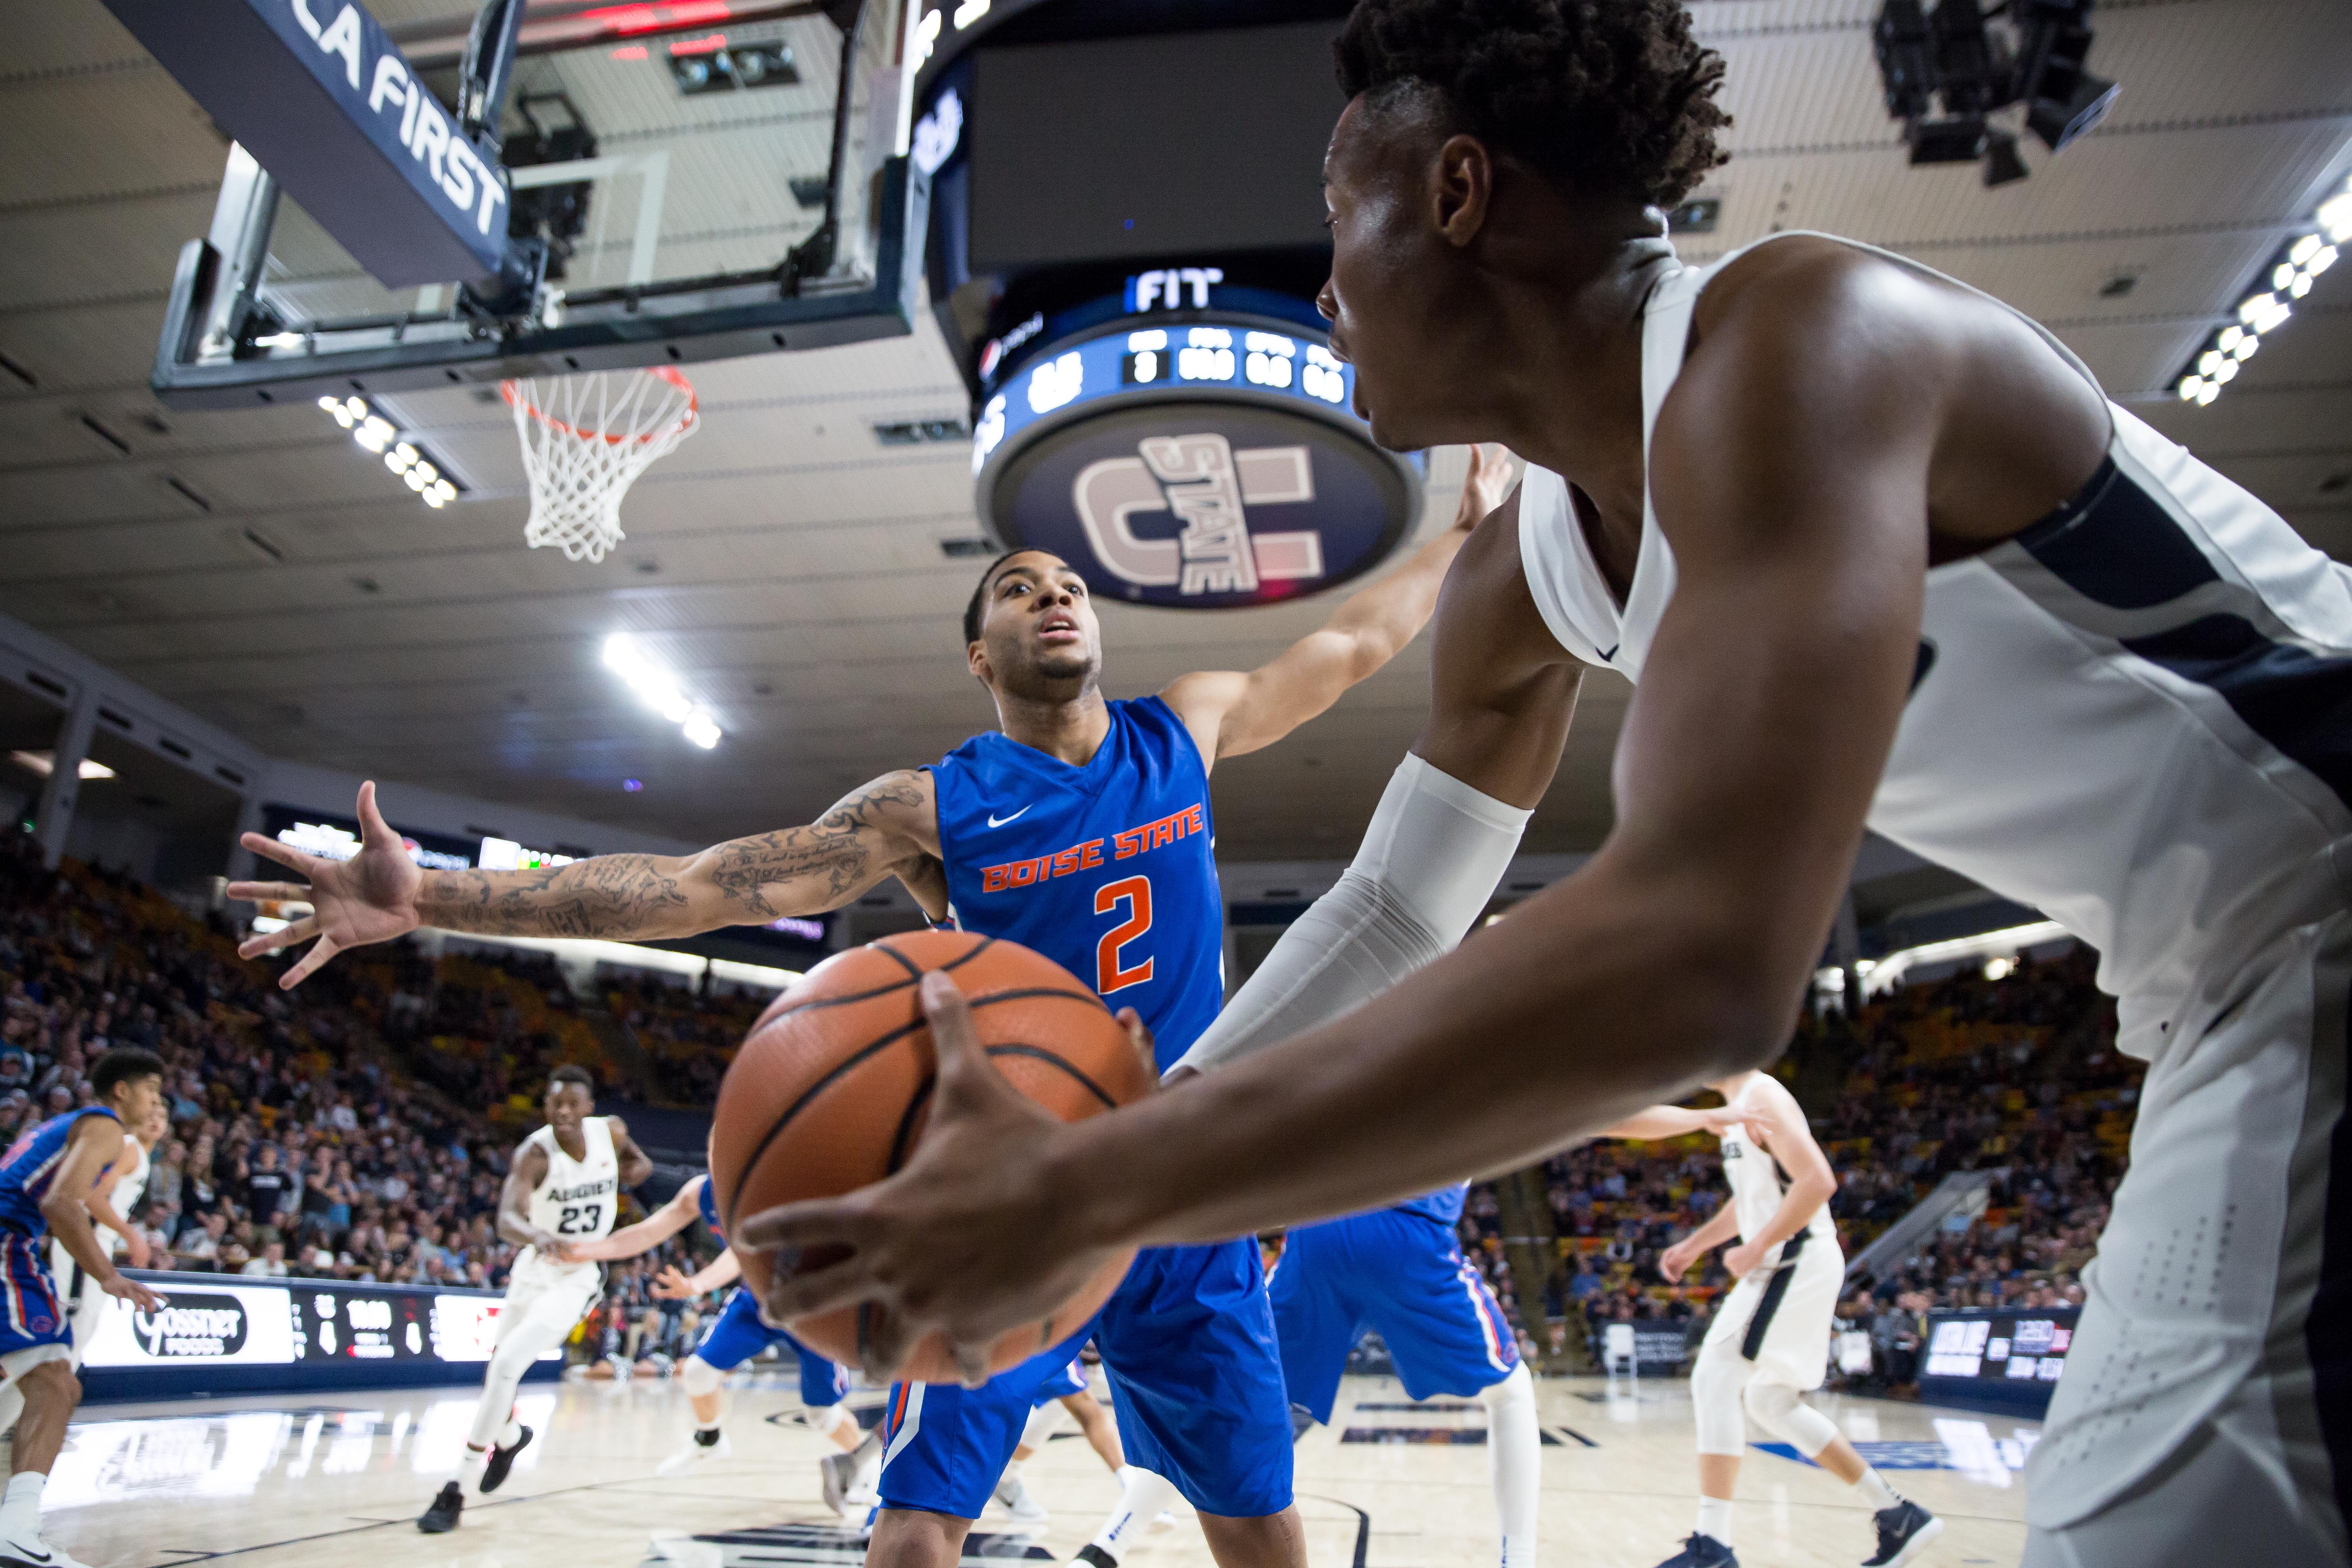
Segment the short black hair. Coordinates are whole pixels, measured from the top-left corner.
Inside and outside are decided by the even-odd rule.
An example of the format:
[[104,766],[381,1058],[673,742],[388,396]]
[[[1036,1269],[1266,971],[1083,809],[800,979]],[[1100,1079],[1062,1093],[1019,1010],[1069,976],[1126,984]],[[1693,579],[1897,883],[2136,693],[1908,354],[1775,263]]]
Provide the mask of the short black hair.
[[124,1082],[150,1076],[161,1078],[166,1070],[163,1058],[154,1052],[141,1048],[125,1047],[110,1048],[100,1056],[89,1074],[94,1095],[100,1101],[106,1100],[117,1086]]
[[990,581],[998,569],[1014,555],[1029,552],[1029,547],[1020,547],[1003,552],[989,563],[975,584],[964,611],[962,625],[965,647],[980,639],[984,614],[984,595]]
[[1725,72],[1721,56],[1696,42],[1684,0],[1359,0],[1333,47],[1340,86],[1349,99],[1373,93],[1376,106],[1421,88],[1437,91],[1458,127],[1580,192],[1627,196],[1671,208],[1727,156],[1717,145],[1717,133],[1732,122],[1715,100]]
[[595,1087],[594,1079],[586,1068],[575,1064],[565,1064],[556,1068],[551,1074],[547,1092],[551,1093],[560,1086],[569,1084],[577,1085],[593,1097]]

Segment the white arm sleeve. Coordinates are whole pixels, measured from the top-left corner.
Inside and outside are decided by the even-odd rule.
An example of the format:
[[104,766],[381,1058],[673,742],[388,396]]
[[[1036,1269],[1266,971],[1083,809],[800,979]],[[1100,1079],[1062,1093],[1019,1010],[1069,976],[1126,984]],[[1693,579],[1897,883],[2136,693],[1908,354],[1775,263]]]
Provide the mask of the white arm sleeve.
[[1446,952],[1459,942],[1485,907],[1515,853],[1531,812],[1498,802],[1409,753],[1391,778],[1355,859],[1338,883],[1291,926],[1231,1003],[1176,1065],[1206,1071],[1335,1018]]

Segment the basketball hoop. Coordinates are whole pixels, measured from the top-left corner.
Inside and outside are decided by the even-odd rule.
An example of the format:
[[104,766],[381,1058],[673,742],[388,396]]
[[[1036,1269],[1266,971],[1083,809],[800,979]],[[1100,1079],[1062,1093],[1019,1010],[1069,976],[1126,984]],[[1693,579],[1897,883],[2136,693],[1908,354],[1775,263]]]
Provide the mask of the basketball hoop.
[[597,562],[625,536],[619,521],[619,504],[636,477],[698,427],[698,402],[693,387],[677,369],[659,366],[641,370],[503,382],[500,391],[514,411],[532,501],[525,537],[531,547],[556,545],[569,560]]

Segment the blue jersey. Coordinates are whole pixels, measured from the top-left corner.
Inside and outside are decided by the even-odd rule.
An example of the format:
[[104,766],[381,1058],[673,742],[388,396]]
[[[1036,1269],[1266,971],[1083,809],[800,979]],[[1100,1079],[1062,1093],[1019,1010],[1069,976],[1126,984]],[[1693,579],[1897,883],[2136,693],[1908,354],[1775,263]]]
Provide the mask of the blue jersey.
[[47,1221],[40,1209],[64,1158],[66,1147],[79,1120],[96,1114],[119,1121],[112,1110],[91,1105],[47,1120],[20,1136],[0,1159],[0,1229],[34,1237],[47,1234]]
[[724,1244],[728,1241],[717,1210],[714,1181],[707,1175],[698,1178],[702,1184],[698,1195],[698,1206],[703,1222],[712,1235]]
[[1397,1210],[1426,1216],[1450,1227],[1458,1225],[1464,1212],[1468,1183],[1462,1183],[1392,1205]]
[[1109,731],[1089,763],[1080,768],[994,731],[972,738],[933,766],[939,831],[953,918],[959,928],[1021,943],[1058,962],[1095,989],[1111,1007],[1133,1006],[1153,1032],[1160,1070],[1171,1067],[1214,1017],[1223,1003],[1223,908],[1213,859],[1207,772],[1192,737],[1165,702],[1156,696],[1108,703]]

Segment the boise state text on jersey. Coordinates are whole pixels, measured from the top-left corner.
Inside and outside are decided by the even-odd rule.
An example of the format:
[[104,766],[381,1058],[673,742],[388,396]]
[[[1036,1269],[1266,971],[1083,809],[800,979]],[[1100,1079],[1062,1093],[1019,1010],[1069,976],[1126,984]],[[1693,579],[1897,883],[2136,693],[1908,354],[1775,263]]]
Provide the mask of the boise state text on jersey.
[[1109,730],[1093,758],[1080,768],[994,731],[974,737],[933,766],[938,821],[954,923],[961,929],[1019,942],[1064,964],[1114,1007],[1133,1006],[1154,1034],[1160,1068],[1165,1071],[1212,1021],[1223,1002],[1223,910],[1213,858],[1207,772],[1193,739],[1171,709],[1157,696],[1108,702]]

